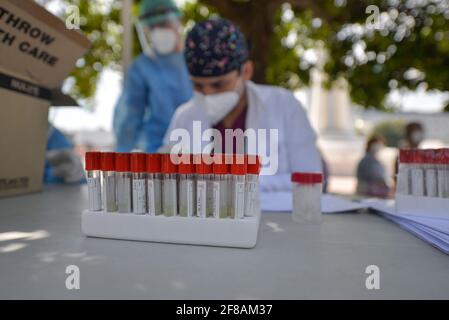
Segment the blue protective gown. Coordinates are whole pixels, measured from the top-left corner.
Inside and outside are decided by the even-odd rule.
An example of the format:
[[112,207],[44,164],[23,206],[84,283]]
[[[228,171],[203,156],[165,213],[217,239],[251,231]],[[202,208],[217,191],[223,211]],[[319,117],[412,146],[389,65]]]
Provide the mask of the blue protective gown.
[[172,117],[177,107],[186,102],[192,97],[192,87],[185,61],[182,53],[174,53],[167,55],[156,55],[153,59],[142,53],[130,66],[126,77],[123,91],[115,109],[113,126],[116,137],[118,152],[128,152],[135,148],[140,148],[147,152],[155,152],[162,144],[163,138]]
[[[74,147],[71,143],[63,133],[54,127],[50,125],[49,130],[46,151],[55,150],[70,149]],[[58,177],[53,175],[53,169],[51,165],[45,160],[44,175],[44,184],[59,184],[64,183],[63,177]]]

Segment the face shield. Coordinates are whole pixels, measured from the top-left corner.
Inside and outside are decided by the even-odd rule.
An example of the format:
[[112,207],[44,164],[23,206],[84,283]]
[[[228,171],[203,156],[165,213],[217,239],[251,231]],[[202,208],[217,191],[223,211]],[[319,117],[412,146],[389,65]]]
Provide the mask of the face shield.
[[166,55],[174,52],[178,49],[182,30],[180,22],[177,16],[169,17],[165,20],[159,23],[149,24],[145,23],[141,20],[136,21],[135,25],[136,27],[137,33],[141,47],[144,53],[151,57],[154,57],[156,53],[162,55]]

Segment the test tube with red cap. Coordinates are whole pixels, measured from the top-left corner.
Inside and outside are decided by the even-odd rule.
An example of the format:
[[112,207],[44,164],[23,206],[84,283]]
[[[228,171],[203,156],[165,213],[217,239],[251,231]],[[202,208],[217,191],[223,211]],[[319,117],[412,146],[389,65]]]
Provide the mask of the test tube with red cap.
[[437,197],[438,193],[437,189],[438,185],[437,176],[437,172],[435,160],[435,150],[431,149],[421,150],[423,160],[424,180],[425,196],[430,197]]
[[323,178],[321,173],[293,172],[291,176],[293,196],[293,206],[292,219],[297,222],[316,223],[321,223],[321,206],[322,184]]
[[411,195],[416,196],[421,196],[421,197],[425,195],[424,179],[423,160],[423,156],[421,150],[415,149],[411,149],[411,172],[410,189]]
[[412,150],[408,149],[402,149],[399,151],[398,176],[397,174],[396,192],[397,194],[406,195],[411,195],[411,171],[412,163],[411,165],[412,154]]
[[106,212],[117,212],[116,186],[116,181],[115,152],[102,152],[101,155],[102,184],[103,190],[103,210]]
[[260,163],[260,157],[256,155],[246,155],[245,158],[247,165],[247,171],[245,179],[245,211],[244,209],[245,216],[254,216],[258,208],[259,183]]
[[162,206],[161,187],[162,183],[161,166],[161,155],[156,153],[156,154],[146,154],[147,184],[147,203],[148,213],[153,216],[162,214]]
[[449,198],[449,149],[437,149],[435,159],[436,162],[438,186],[438,197],[443,198]]
[[194,189],[195,166],[193,162],[193,155],[189,154],[183,154],[180,158],[180,162],[178,166],[179,180],[179,194],[178,198],[179,202],[179,215],[182,217],[193,217],[195,214],[195,187]]
[[227,218],[229,214],[229,207],[230,203],[229,198],[230,193],[229,190],[230,183],[229,168],[229,164],[226,163],[225,154],[214,154],[214,159],[212,167],[213,171],[213,176],[212,199],[212,209],[214,218]]
[[202,154],[197,154],[199,155],[195,155],[196,159],[195,163],[196,183],[196,214],[198,217],[205,218],[207,217],[207,182],[208,176],[211,172],[210,173],[211,166],[205,162]]
[[[178,170],[176,162],[171,160],[171,154],[161,154],[161,170],[163,178],[162,183],[162,209],[164,216],[170,217],[177,215],[177,174]],[[178,157],[174,153],[173,157]]]
[[146,154],[142,153],[131,153],[132,187],[133,213],[138,214],[145,214],[147,211],[147,200],[146,193],[147,189],[146,184],[147,177],[146,168]]
[[101,183],[101,176],[100,172],[101,168],[101,152],[86,152],[85,159],[85,168],[87,177],[88,191],[88,209],[91,211],[102,211]]
[[230,168],[230,172],[232,176],[231,181],[231,188],[232,196],[231,196],[230,217],[233,219],[244,219],[245,199],[245,176],[247,172],[247,166],[245,160],[244,154],[234,154],[232,158],[232,163]]
[[116,153],[116,165],[117,193],[117,197],[118,213],[132,213],[132,184],[131,161],[131,154],[127,153]]

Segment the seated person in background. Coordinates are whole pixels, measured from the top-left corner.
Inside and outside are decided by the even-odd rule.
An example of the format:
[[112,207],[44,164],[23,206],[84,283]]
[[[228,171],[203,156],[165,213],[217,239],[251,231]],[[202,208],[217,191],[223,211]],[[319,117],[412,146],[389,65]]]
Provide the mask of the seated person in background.
[[[249,142],[244,148],[245,152],[257,149],[257,153],[262,157],[262,168],[260,180],[261,191],[286,190],[291,188],[290,174],[295,171],[310,172],[322,172],[321,161],[316,144],[316,135],[309,122],[303,107],[290,91],[279,87],[255,84],[251,80],[253,73],[253,65],[249,58],[247,43],[244,35],[236,25],[225,19],[215,19],[197,23],[187,36],[185,48],[185,57],[194,88],[194,97],[176,110],[164,140],[164,147],[160,151],[170,151],[174,143],[171,133],[178,128],[187,130],[190,136],[194,135],[194,127],[200,122],[202,131],[212,128],[221,134],[222,140],[213,148],[216,153],[224,152],[227,146],[225,129],[231,129],[235,131],[251,129],[265,129],[268,134],[272,128],[278,131],[276,146],[271,145],[270,137],[266,139],[266,149],[261,149],[261,142],[257,141],[257,148]],[[273,157],[275,155],[277,163],[267,171],[263,161]],[[259,150],[269,150],[269,158]],[[206,146],[211,143],[202,141]],[[192,138],[190,144],[195,143]]]
[[388,197],[390,190],[386,182],[386,174],[385,169],[381,162],[376,157],[378,153],[384,146],[384,142],[382,138],[378,136],[373,136],[367,142],[365,155],[359,163],[357,169],[357,194],[365,196],[381,197],[383,198]]
[[83,183],[86,181],[83,166],[78,156],[74,153],[73,146],[64,135],[64,134],[50,124],[48,133],[47,148],[44,172],[44,183],[47,184],[74,183]]

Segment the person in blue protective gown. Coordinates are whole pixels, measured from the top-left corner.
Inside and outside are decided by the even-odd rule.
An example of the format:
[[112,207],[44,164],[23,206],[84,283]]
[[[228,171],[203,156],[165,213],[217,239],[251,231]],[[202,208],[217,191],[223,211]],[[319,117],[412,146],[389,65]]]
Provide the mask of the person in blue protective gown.
[[176,108],[190,99],[192,95],[192,87],[183,54],[183,40],[181,35],[180,12],[172,0],[144,0],[141,5],[139,20],[136,26],[143,51],[133,62],[129,68],[125,79],[123,91],[115,108],[113,126],[116,137],[116,149],[120,152],[128,152],[136,148],[141,149],[146,152],[156,152],[161,145],[165,133]]
[[74,152],[72,143],[68,139],[63,133],[51,125],[50,124],[48,133],[46,157],[44,168],[44,175],[43,179],[45,184],[68,184],[85,183],[86,181],[82,163],[78,156]]

